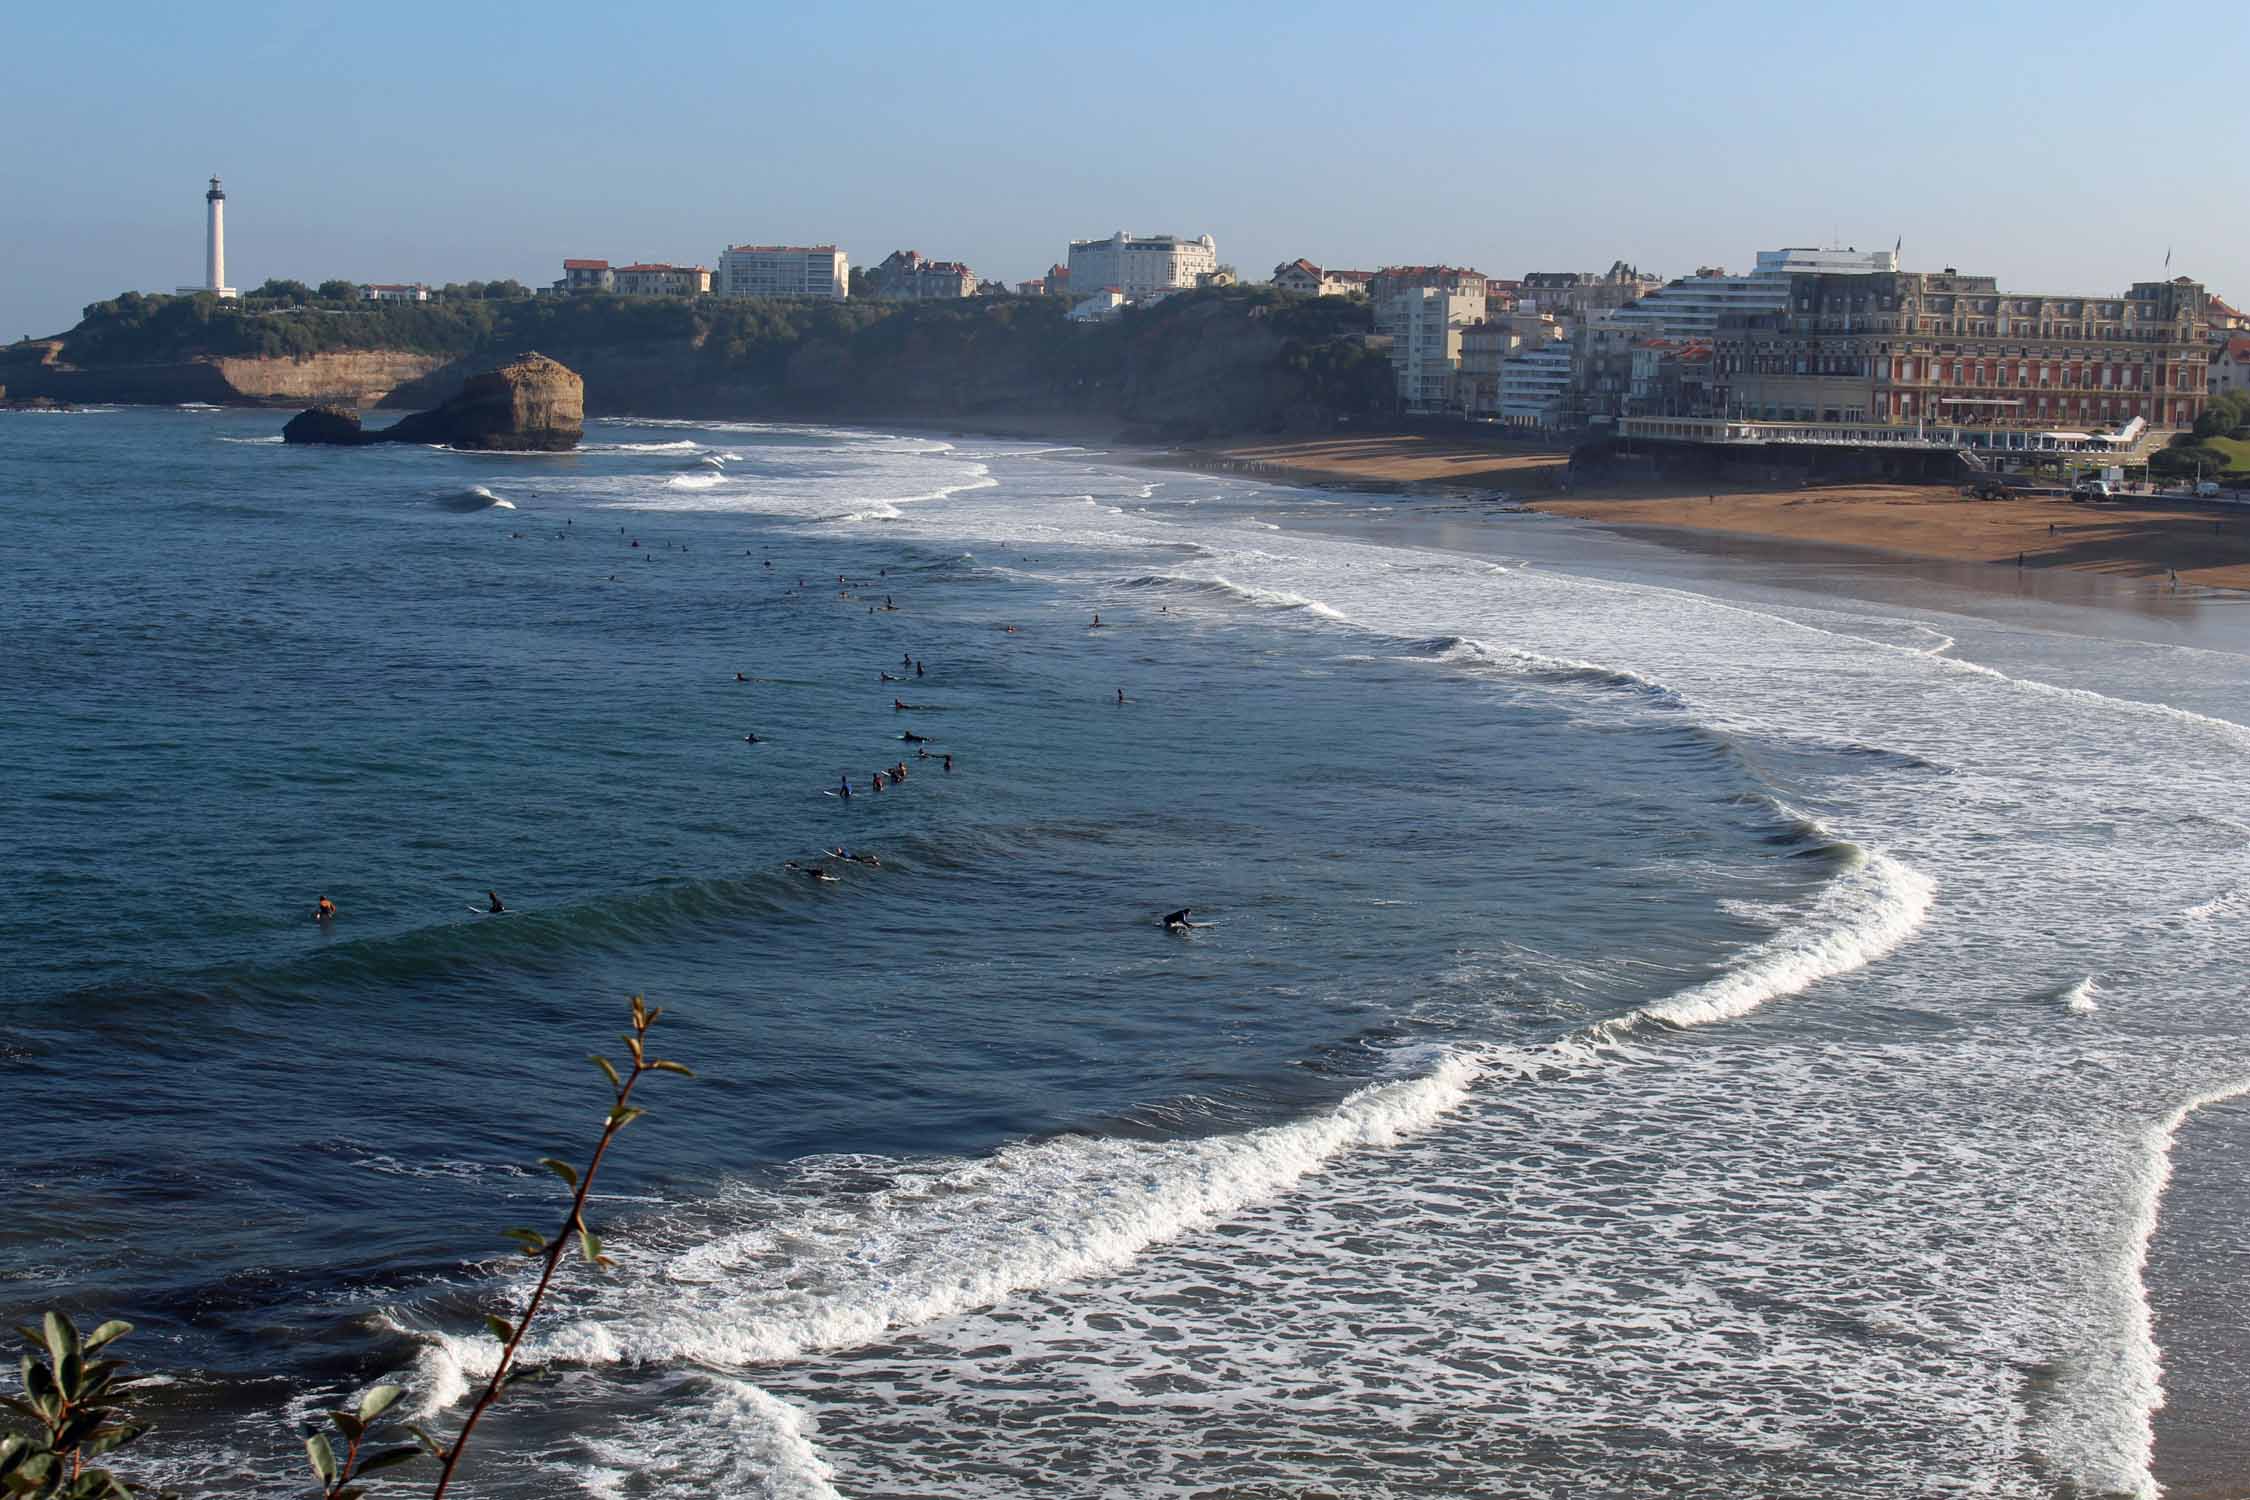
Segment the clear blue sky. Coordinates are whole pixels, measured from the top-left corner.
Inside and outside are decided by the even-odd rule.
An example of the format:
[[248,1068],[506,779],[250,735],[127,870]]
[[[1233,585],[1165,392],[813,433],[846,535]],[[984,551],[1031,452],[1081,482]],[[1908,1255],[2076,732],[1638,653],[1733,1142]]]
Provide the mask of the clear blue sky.
[[218,171],[229,189],[229,281],[548,279],[564,255],[711,263],[727,242],[839,242],[859,264],[907,246],[1013,281],[1041,272],[1075,238],[1131,230],[1215,235],[1222,257],[1253,278],[1299,254],[1332,266],[1449,260],[1503,275],[1631,262],[1670,276],[1785,244],[1904,245],[1907,267],[1983,270],[2030,291],[2107,291],[2172,270],[2250,299],[2250,204],[2242,163],[2250,10],[2241,5],[1991,4],[1437,4],[1038,4],[597,3],[163,4],[50,5],[0,4],[0,337],[62,329],[90,299],[200,280],[204,178]]

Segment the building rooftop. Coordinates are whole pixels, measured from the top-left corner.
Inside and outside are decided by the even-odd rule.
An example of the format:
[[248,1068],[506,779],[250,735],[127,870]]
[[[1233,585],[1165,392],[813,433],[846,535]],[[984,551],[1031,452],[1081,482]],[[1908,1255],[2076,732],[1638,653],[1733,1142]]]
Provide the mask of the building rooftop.
[[754,252],[773,253],[834,253],[838,250],[834,244],[809,246],[744,244],[728,246],[728,253]]
[[563,263],[565,270],[598,270],[611,268],[607,260],[591,259],[566,259]]
[[701,266],[684,266],[655,263],[637,263],[615,268],[620,272],[701,272],[709,269]]

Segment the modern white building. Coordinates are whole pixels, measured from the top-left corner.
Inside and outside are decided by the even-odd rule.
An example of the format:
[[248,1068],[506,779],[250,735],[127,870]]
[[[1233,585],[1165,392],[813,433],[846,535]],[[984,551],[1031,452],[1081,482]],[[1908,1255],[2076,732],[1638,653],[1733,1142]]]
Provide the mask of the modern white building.
[[1116,288],[1131,302],[1198,286],[1201,277],[1218,269],[1215,241],[1207,234],[1191,240],[1169,235],[1137,237],[1120,230],[1107,239],[1070,241],[1068,256],[1069,281],[1072,288]]
[[218,176],[209,178],[209,187],[205,197],[207,206],[206,245],[206,276],[203,285],[177,287],[180,295],[212,294],[225,300],[238,298],[238,290],[225,284],[224,213],[225,195]]
[[364,284],[359,288],[360,300],[374,302],[427,302],[431,296],[427,284]]
[[719,260],[714,289],[718,295],[729,297],[799,297],[842,301],[848,297],[850,267],[845,253],[833,245],[807,247],[742,245],[728,247]]
[[1529,348],[1505,359],[1499,368],[1500,418],[1509,425],[1543,428],[1557,426],[1572,379],[1572,352],[1567,345],[1557,344],[1534,350]]
[[1711,341],[1722,315],[1779,312],[1786,308],[1791,274],[1813,272],[1856,274],[1895,271],[1899,262],[1896,253],[1795,247],[1757,252],[1755,269],[1747,275],[1729,275],[1722,269],[1709,269],[1669,282],[1634,301],[1595,316],[1588,325],[1601,337],[1634,341],[1647,338]]
[[1452,404],[1454,380],[1461,358],[1462,330],[1484,318],[1485,296],[1424,286],[1402,288],[1385,299],[1382,320],[1392,339],[1391,358],[1399,400],[1411,410],[1441,410]]

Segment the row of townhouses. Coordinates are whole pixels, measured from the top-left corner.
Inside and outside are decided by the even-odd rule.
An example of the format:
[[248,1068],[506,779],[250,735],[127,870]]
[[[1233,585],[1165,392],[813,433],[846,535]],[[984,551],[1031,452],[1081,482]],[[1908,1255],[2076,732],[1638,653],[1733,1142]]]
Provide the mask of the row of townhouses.
[[2136,283],[2120,293],[2054,295],[2003,290],[1992,276],[1900,270],[1897,253],[1796,247],[1760,252],[1747,275],[1712,267],[1666,282],[1619,261],[1605,273],[1535,272],[1510,282],[1452,266],[1399,266],[1373,272],[1328,270],[1302,258],[1274,268],[1273,286],[1309,296],[1366,296],[1378,339],[1387,341],[1401,407],[1519,425],[1689,441],[1897,443],[2006,451],[2144,448],[2194,421],[2211,392],[2250,388],[2250,333],[2241,314],[2188,277]]

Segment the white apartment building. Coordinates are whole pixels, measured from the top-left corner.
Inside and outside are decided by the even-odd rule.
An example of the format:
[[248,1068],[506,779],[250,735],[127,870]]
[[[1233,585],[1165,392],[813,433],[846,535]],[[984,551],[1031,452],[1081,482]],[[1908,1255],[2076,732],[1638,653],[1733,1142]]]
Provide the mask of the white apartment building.
[[1190,240],[1168,235],[1137,237],[1120,230],[1107,239],[1070,241],[1068,256],[1069,285],[1074,289],[1115,287],[1130,301],[1196,287],[1200,277],[1216,271],[1218,264],[1215,243],[1209,234]]
[[1122,290],[1112,287],[1077,301],[1068,315],[1072,322],[1099,322],[1108,321],[1118,316],[1127,300]]
[[1722,315],[1779,312],[1787,306],[1790,274],[1808,272],[1859,274],[1897,270],[1896,252],[1864,252],[1796,247],[1757,252],[1755,269],[1747,275],[1729,275],[1722,270],[1709,270],[1674,280],[1625,305],[1600,314],[1588,323],[1600,338],[1631,342],[1649,338],[1710,342]]
[[361,300],[373,302],[427,302],[431,296],[426,284],[365,284],[359,288]]
[[575,294],[607,293],[614,290],[614,274],[609,262],[604,259],[567,259],[563,261],[564,276],[552,285],[555,291]]
[[719,260],[714,291],[725,297],[796,297],[845,301],[849,292],[849,264],[845,253],[833,245],[812,247],[743,245],[728,247]]
[[1557,425],[1571,383],[1573,356],[1569,346],[1560,344],[1520,352],[1502,361],[1499,377],[1500,417],[1509,425],[1544,428]]
[[1406,287],[1386,299],[1383,321],[1392,337],[1391,357],[1398,397],[1411,410],[1441,410],[1452,404],[1455,377],[1460,365],[1463,330],[1484,318],[1485,296],[1430,287]]

